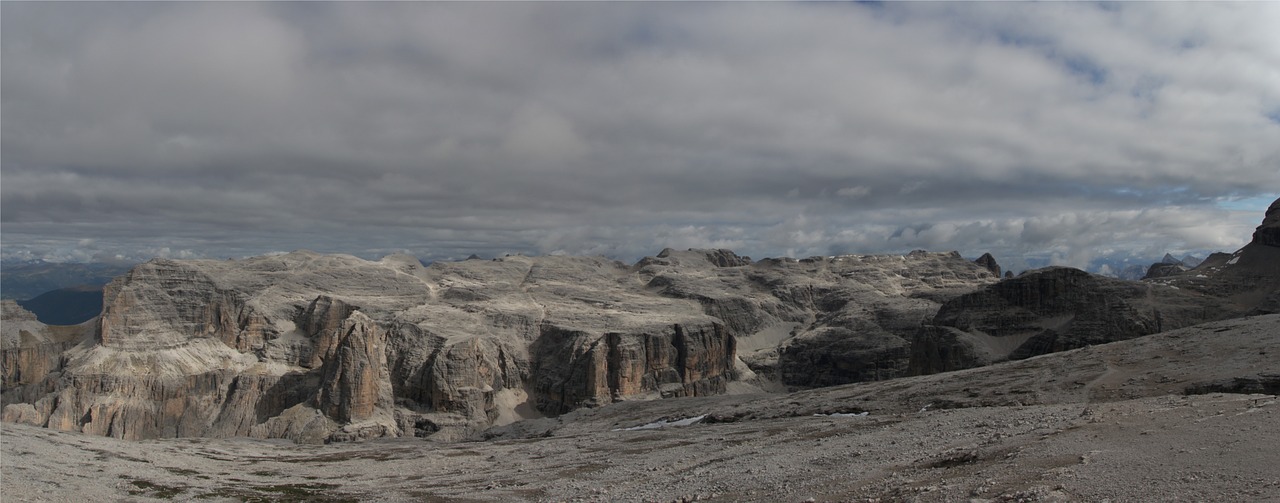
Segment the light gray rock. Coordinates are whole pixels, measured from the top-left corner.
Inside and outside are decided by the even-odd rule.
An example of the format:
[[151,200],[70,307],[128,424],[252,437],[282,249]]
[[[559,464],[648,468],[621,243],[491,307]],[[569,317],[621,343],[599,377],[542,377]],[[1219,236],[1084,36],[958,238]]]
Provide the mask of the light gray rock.
[[[727,250],[666,251],[632,265],[594,257],[512,257],[423,265],[411,257],[393,256],[377,261],[308,252],[237,260],[150,261],[107,285],[101,319],[84,332],[90,336],[77,346],[39,346],[50,338],[28,329],[27,346],[6,352],[5,404],[31,404],[10,414],[16,420],[119,438],[182,436],[253,436],[311,442],[390,436],[459,436],[497,424],[622,401],[712,395],[727,392],[737,379],[805,387],[898,377],[907,374],[913,331],[948,298],[998,280],[992,270],[949,253],[764,260],[754,263]],[[10,308],[16,328],[33,322]]]

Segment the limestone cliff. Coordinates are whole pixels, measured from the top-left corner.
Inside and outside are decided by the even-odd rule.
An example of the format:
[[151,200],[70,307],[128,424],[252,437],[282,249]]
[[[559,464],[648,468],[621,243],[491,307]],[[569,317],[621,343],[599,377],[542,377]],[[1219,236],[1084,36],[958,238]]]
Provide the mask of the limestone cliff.
[[94,330],[93,321],[71,326],[52,326],[39,322],[34,315],[11,300],[0,300],[0,372],[2,376],[2,390],[8,390],[40,382],[51,373],[60,372],[65,364],[63,353],[74,346],[91,338]]
[[[155,260],[138,266],[106,287],[102,315],[71,339],[7,334],[4,359],[5,420],[130,439],[177,436],[250,436],[320,442],[386,436],[457,436],[489,425],[618,401],[723,393],[736,378],[774,379],[799,387],[896,377],[906,372],[911,334],[947,300],[998,279],[991,270],[950,253],[751,260],[727,250],[666,251],[632,265],[591,257],[514,257],[422,265],[413,257],[391,256],[379,261],[304,252],[239,260]],[[6,306],[6,330],[30,322]]]

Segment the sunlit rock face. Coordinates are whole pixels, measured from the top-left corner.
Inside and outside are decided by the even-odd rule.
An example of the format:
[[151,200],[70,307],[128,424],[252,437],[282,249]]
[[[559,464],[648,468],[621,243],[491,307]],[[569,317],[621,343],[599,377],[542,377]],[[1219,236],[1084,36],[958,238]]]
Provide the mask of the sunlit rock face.
[[968,261],[955,252],[752,260],[727,250],[666,250],[630,265],[598,257],[512,257],[423,265],[411,256],[390,256],[379,261],[304,252],[239,260],[151,261],[116,279],[104,289],[103,311],[95,320],[73,327],[48,327],[10,301],[3,304],[3,420],[129,439],[184,436],[247,436],[325,442],[391,436],[458,438],[487,427],[621,401],[712,395],[737,390],[817,387],[948,371],[1137,337],[1211,320],[1280,311],[1280,249],[1273,236],[1280,214],[1273,203],[1250,244],[1233,254],[1215,254],[1193,269],[1137,282],[1100,277],[1070,268],[1046,268],[1003,279],[993,256]]
[[106,287],[102,314],[76,331],[62,330],[59,337],[29,335],[43,332],[17,310],[6,308],[6,326],[35,326],[24,335],[6,336],[4,399],[7,420],[130,439],[179,436],[253,436],[320,442],[387,436],[457,436],[495,424],[619,401],[719,394],[737,380],[811,386],[897,377],[908,372],[910,338],[921,320],[931,317],[945,300],[998,280],[992,269],[949,253],[752,260],[727,250],[666,251],[632,265],[595,257],[512,257],[423,265],[410,256],[391,256],[379,261],[304,252],[239,260],[155,260],[138,266]]

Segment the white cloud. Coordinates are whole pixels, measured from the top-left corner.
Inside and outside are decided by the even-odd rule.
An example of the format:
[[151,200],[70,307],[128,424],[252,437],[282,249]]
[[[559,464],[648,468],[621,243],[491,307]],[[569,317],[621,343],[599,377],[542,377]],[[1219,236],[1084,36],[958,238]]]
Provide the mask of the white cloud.
[[[728,247],[753,256],[891,252],[920,248],[994,252],[1005,261],[1090,263],[1102,256],[1159,256],[1170,250],[1230,249],[1243,243],[1267,202],[1280,193],[1280,122],[1280,40],[1273,35],[1279,4],[1151,4],[889,3],[877,7],[837,4],[100,4],[88,5],[5,3],[0,45],[3,89],[3,258],[161,254],[237,256],[297,247],[372,255],[405,248],[428,259],[504,253],[596,253],[631,259],[666,247]],[[1235,201],[1262,201],[1260,208],[1219,208]]]

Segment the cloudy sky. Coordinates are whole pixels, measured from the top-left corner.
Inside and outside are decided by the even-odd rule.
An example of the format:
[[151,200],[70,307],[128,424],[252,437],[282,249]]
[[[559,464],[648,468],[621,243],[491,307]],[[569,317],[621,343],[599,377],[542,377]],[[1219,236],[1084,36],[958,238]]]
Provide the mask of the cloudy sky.
[[869,4],[719,3],[2,3],[0,245],[4,260],[244,256],[303,248],[373,257],[403,251],[431,260],[516,253],[600,254],[629,261],[667,248],[726,247],[754,257],[958,250],[971,258],[989,250],[1008,266],[1050,263],[1096,267],[1101,259],[1148,261],[1163,254],[1235,249],[1244,244],[1280,185],[1280,3],[947,3]]

